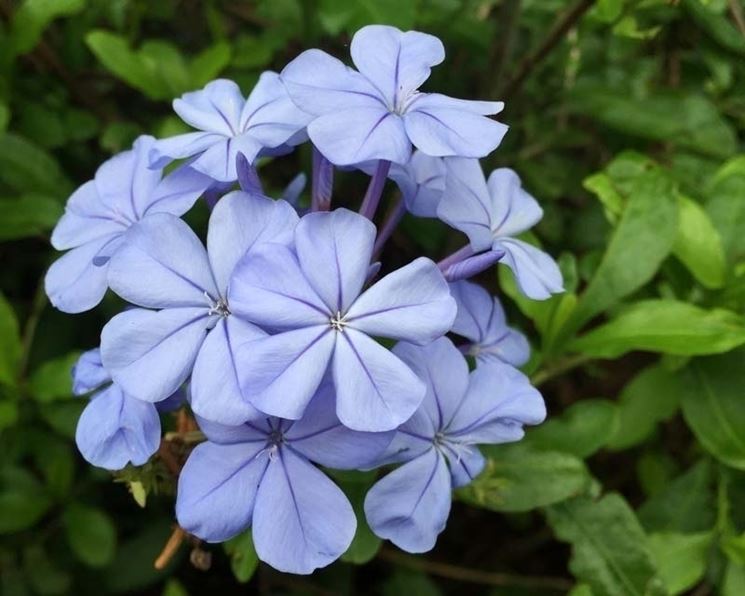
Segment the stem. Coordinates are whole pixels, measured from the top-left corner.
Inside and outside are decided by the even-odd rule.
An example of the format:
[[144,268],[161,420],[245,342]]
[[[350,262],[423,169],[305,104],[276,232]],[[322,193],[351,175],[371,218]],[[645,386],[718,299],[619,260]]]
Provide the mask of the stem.
[[462,567],[445,563],[441,563],[410,555],[384,548],[379,553],[378,557],[392,563],[438,576],[459,581],[494,586],[510,586],[530,588],[542,588],[566,593],[574,585],[571,580],[561,577],[533,577],[504,573],[497,573]]
[[390,238],[406,212],[406,206],[403,197],[399,196],[395,205],[389,212],[384,222],[379,231],[374,245],[373,260],[381,253],[385,244]]
[[166,543],[162,551],[155,561],[154,564],[155,569],[162,570],[167,566],[180,547],[187,535],[185,531],[180,526],[176,526]]
[[327,160],[317,148],[313,145],[312,162],[311,203],[311,211],[330,211],[332,193],[333,189],[334,173],[333,164]]
[[39,281],[34,295],[31,310],[26,322],[23,333],[21,343],[21,353],[18,371],[21,379],[25,377],[28,368],[31,350],[37,327],[43,311],[47,303],[47,298],[44,283],[44,276]]
[[389,170],[392,162],[385,160],[379,160],[377,164],[376,169],[371,179],[360,209],[360,214],[371,220],[373,220],[375,214],[381,198],[383,189],[386,182]]
[[583,354],[573,356],[569,357],[553,366],[538,371],[531,377],[531,383],[536,387],[561,374],[578,367],[592,359],[588,356]]
[[575,5],[559,15],[551,27],[546,38],[541,45],[525,57],[520,64],[514,77],[508,82],[502,95],[502,99],[506,99],[513,95],[517,92],[536,66],[542,62],[560,42],[566,34],[576,23],[594,4],[594,0],[579,0]]
[[437,265],[441,271],[445,271],[449,267],[473,255],[474,252],[470,244],[468,244],[440,261]]

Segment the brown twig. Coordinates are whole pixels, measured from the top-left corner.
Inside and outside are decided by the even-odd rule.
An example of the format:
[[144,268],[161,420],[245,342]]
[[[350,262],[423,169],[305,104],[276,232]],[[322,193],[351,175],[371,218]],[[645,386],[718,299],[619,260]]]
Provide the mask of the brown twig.
[[536,66],[542,62],[559,43],[565,35],[576,23],[594,4],[594,0],[579,0],[576,4],[563,13],[559,15],[551,27],[547,36],[543,42],[523,59],[517,69],[516,73],[505,86],[504,90],[500,95],[501,99],[507,99],[515,94],[521,87]]
[[158,449],[158,456],[165,465],[168,470],[174,477],[178,477],[181,471],[181,465],[171,450],[171,445],[168,440],[162,439]]
[[162,551],[155,561],[154,564],[155,569],[160,570],[164,569],[175,555],[187,536],[187,532],[179,526],[176,526],[166,543]]
[[738,0],[728,0],[729,9],[736,23],[737,27],[743,36],[745,36],[745,15],[743,9]]
[[431,561],[427,559],[384,548],[379,552],[378,557],[386,561],[437,576],[464,582],[495,586],[509,586],[553,590],[566,593],[574,584],[571,580],[561,577],[533,577],[504,573],[490,572]]

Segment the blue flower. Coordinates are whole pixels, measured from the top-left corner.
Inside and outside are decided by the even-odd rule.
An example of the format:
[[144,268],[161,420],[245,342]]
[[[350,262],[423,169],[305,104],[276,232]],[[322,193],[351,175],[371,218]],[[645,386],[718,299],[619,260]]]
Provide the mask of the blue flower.
[[[533,227],[541,219],[543,212],[536,200],[521,188],[520,179],[514,171],[504,168],[493,170],[487,182],[478,161],[459,158],[446,159],[447,169],[444,195],[438,207],[438,216],[453,227],[465,233],[469,237],[471,250],[476,253],[488,252],[483,255],[477,255],[487,266],[497,259],[512,269],[519,287],[524,294],[533,299],[542,300],[563,291],[562,275],[555,261],[547,254],[535,247],[513,237]],[[476,272],[473,268],[468,273],[472,275]]]
[[194,449],[180,474],[176,509],[179,524],[189,532],[209,542],[222,542],[251,526],[258,558],[280,571],[305,574],[331,563],[347,550],[356,531],[356,519],[350,504],[342,491],[311,462],[338,469],[353,469],[366,466],[383,451],[391,440],[392,433],[362,433],[348,430],[336,419],[329,387],[325,386],[311,402],[303,419],[294,422],[271,417],[231,428],[199,419],[200,427],[209,440]]
[[545,417],[545,406],[541,395],[518,370],[497,361],[479,367],[469,375],[466,360],[448,339],[443,338],[423,347],[400,343],[394,350],[427,384],[427,394],[420,408],[397,432],[382,461],[405,463],[376,483],[367,494],[364,505],[366,516],[373,532],[409,552],[425,552],[433,547],[439,534],[445,527],[451,504],[451,489],[468,484],[484,469],[485,461],[476,444],[513,442],[523,438],[523,424],[539,424]]
[[102,300],[107,288],[107,265],[110,258],[122,244],[126,233],[131,226],[146,216],[156,213],[169,213],[183,215],[211,183],[209,178],[187,167],[183,167],[162,178],[162,171],[149,169],[147,156],[155,140],[151,136],[141,136],[135,141],[133,149],[114,156],[99,167],[94,178],[77,189],[68,200],[65,212],[53,231],[51,241],[56,250],[72,249],[52,264],[45,278],[45,287],[51,303],[63,312],[76,313],[92,309]]
[[157,409],[153,404],[136,399],[126,394],[115,384],[111,384],[111,379],[102,366],[99,348],[83,353],[73,370],[73,391],[75,395],[81,395],[109,385],[94,395],[82,413],[77,425],[76,442],[79,450],[85,459],[93,465],[110,470],[120,470],[128,464],[143,465],[158,448],[161,437],[161,426]]
[[360,29],[354,36],[351,46],[352,59],[358,71],[351,69],[335,58],[319,50],[308,50],[287,65],[280,75],[291,98],[300,108],[314,117],[308,126],[308,135],[319,150],[335,165],[350,165],[372,160],[384,160],[404,165],[409,159],[412,143],[428,155],[439,156],[484,157],[498,146],[507,130],[506,126],[483,116],[499,113],[504,105],[500,102],[466,101],[438,94],[420,93],[418,89],[429,77],[431,68],[444,60],[445,52],[441,41],[434,36],[414,31],[403,32],[391,26],[373,25]]
[[441,336],[449,330],[455,317],[456,307],[445,281],[435,264],[427,258],[420,258],[388,275],[363,292],[370,268],[376,229],[368,219],[344,209],[331,212],[310,213],[301,219],[294,232],[294,251],[286,246],[266,244],[238,266],[230,291],[230,306],[248,320],[279,333],[248,342],[235,353],[244,393],[258,410],[283,418],[299,420],[329,367],[335,384],[338,417],[347,427],[362,431],[383,431],[393,429],[407,419],[418,407],[424,395],[424,385],[401,360],[370,336],[378,336],[424,344]]
[[207,238],[207,251],[192,230],[181,219],[166,214],[152,215],[132,229],[127,243],[112,259],[109,275],[111,288],[124,299],[141,307],[126,311],[113,318],[102,330],[102,360],[115,381],[128,393],[146,401],[158,402],[172,394],[191,375],[192,407],[198,414],[207,409],[215,414],[215,421],[243,422],[259,415],[240,395],[233,355],[236,346],[250,339],[264,335],[263,331],[233,313],[227,297],[235,264],[245,257],[250,263],[254,249],[268,240],[277,243],[290,240],[298,218],[293,208],[285,202],[236,191],[222,198],[212,211]]
[[526,336],[507,325],[504,311],[498,299],[491,296],[482,286],[466,281],[460,281],[450,285],[451,293],[455,299],[458,307],[457,315],[451,331],[470,340],[467,353],[475,357],[479,365],[498,360],[514,366],[521,366],[529,360],[530,348]]
[[157,141],[149,155],[153,166],[161,167],[174,159],[195,157],[190,166],[220,182],[232,182],[236,180],[236,157],[241,152],[251,164],[262,150],[273,150],[286,151],[284,144],[296,144],[305,141],[304,129],[310,119],[308,115],[298,109],[288,97],[277,73],[268,71],[263,73],[247,100],[243,96],[237,84],[232,81],[221,79],[210,82],[201,90],[184,94],[181,98],[174,100],[173,108],[184,121],[202,132],[188,133]]

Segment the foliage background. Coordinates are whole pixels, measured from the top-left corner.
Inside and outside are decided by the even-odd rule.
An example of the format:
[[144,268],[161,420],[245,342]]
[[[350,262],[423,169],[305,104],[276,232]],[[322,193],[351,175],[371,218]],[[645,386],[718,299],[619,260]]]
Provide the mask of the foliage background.
[[[745,594],[745,351],[745,58],[745,10],[740,0],[219,0],[0,0],[0,447],[0,593],[7,595],[264,593],[509,594],[571,593],[575,596],[666,594]],[[263,68],[279,69],[303,48],[322,47],[345,59],[351,32],[374,21],[427,31],[444,38],[448,61],[435,71],[427,87],[461,97],[505,100],[510,134],[486,165],[514,167],[546,210],[536,236],[561,261],[569,292],[539,304],[521,299],[504,267],[480,280],[501,295],[513,322],[529,334],[536,354],[528,369],[546,397],[551,419],[519,445],[489,448],[490,466],[474,485],[459,493],[449,525],[432,554],[415,558],[383,546],[362,528],[345,560],[306,579],[284,576],[256,563],[248,535],[223,548],[211,546],[212,570],[197,571],[184,547],[163,573],[151,566],[171,532],[172,508],[168,473],[159,461],[116,478],[86,465],[74,449],[74,426],[85,401],[70,397],[69,367],[81,351],[96,346],[101,326],[121,305],[111,296],[94,312],[68,317],[49,308],[43,292],[43,273],[55,255],[47,237],[73,188],[91,178],[97,166],[143,132],[165,137],[183,130],[168,106],[171,99],[220,75],[235,79],[247,93]],[[464,241],[431,221],[408,219],[388,258],[404,261],[419,251],[439,257]],[[309,159],[304,152],[268,168],[270,186],[279,190]],[[340,201],[361,195],[363,179],[343,176],[336,194]],[[349,494],[361,498],[369,478],[359,475],[340,478]],[[197,227],[205,225],[204,207],[190,216]]]

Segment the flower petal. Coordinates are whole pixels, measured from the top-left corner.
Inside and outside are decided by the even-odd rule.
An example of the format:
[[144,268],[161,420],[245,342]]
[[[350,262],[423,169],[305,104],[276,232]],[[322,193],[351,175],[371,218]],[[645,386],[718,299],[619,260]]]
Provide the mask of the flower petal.
[[95,257],[107,243],[118,237],[118,234],[95,240],[73,249],[63,255],[51,265],[45,276],[45,291],[51,302],[57,309],[69,313],[79,313],[89,310],[97,305],[102,299],[107,289],[107,266],[94,266],[93,261]]
[[461,445],[453,446],[447,443],[443,445],[443,452],[448,461],[451,477],[451,481],[453,488],[459,488],[468,485],[482,472],[486,465],[486,460],[479,450],[475,445]]
[[110,470],[120,470],[130,463],[134,465],[143,465],[158,448],[161,437],[161,428],[158,413],[154,405],[125,395],[115,384],[95,395],[81,414],[76,431],[76,441],[78,448],[85,459],[93,465]]
[[472,277],[488,269],[504,257],[504,251],[500,250],[490,250],[485,252],[465,258],[458,262],[449,265],[442,270],[442,274],[447,281],[451,283]]
[[307,281],[294,252],[286,246],[278,244],[262,244],[238,263],[231,279],[228,297],[231,311],[256,324],[272,329],[293,329],[298,327],[314,325],[329,325],[330,311]]
[[181,166],[163,178],[145,203],[143,211],[147,214],[162,213],[169,213],[180,216],[189,211],[196,201],[214,182],[211,178],[187,166]]
[[196,420],[200,429],[211,443],[223,444],[228,445],[242,443],[260,443],[265,446],[273,429],[270,423],[273,419],[267,417],[254,421],[244,423],[237,425],[224,425],[217,422],[211,421],[196,415]]
[[471,373],[469,388],[464,399],[448,424],[446,434],[460,442],[471,443],[501,443],[519,440],[524,435],[523,424],[533,425],[538,424],[545,419],[546,411],[542,396],[530,383],[529,379],[522,373],[510,365],[495,361],[479,367]]
[[494,170],[489,177],[487,183],[491,199],[491,226],[495,234],[502,236],[512,236],[517,235],[529,229],[539,222],[543,215],[543,212],[537,201],[522,188],[520,179],[514,171],[508,168],[500,168]]
[[405,129],[403,121],[400,116],[380,105],[370,107],[342,108],[335,112],[322,115],[313,120],[308,126],[308,134],[313,143],[327,159],[336,165],[351,165],[370,160],[384,160],[402,164],[407,162],[411,154],[411,143]]
[[258,489],[264,478],[269,462],[262,443],[222,445],[207,442],[199,445],[193,450],[179,476],[176,506],[176,515],[180,526],[190,533],[209,542],[224,542],[250,526]]
[[246,132],[238,136],[225,138],[211,145],[193,161],[189,162],[190,167],[220,182],[233,182],[237,180],[236,159],[238,154],[242,153],[251,164],[261,149],[261,144]]
[[364,507],[367,520],[374,533],[380,537],[389,540],[405,551],[416,553],[427,552],[433,548],[439,534],[445,527],[451,504],[451,482],[447,466],[444,459],[436,449],[430,449],[422,455],[398,468],[376,483],[370,490],[365,498]]
[[128,310],[116,316],[103,328],[101,336],[101,354],[104,365],[111,373],[114,380],[127,394],[146,401],[157,402],[165,399],[175,392],[188,377],[207,330],[208,318],[205,309],[189,308],[173,308],[160,311],[137,309]]
[[420,94],[424,97],[413,100],[403,118],[408,136],[416,147],[429,155],[438,156],[454,156],[476,158],[484,157],[498,147],[508,129],[506,125],[482,115],[464,105],[465,102],[437,94]]
[[491,199],[483,172],[477,160],[461,158],[451,158],[445,160],[446,165],[445,188],[442,199],[437,209],[438,217],[454,228],[464,232],[469,238],[473,250],[478,252],[490,249],[493,239],[491,229]]
[[344,425],[354,430],[373,432],[387,431],[395,428],[407,420],[420,405],[425,393],[424,383],[394,354],[364,334],[351,328],[341,332],[335,332],[337,337],[332,369],[337,401],[337,415]]
[[249,341],[267,335],[262,331],[253,325],[234,316],[221,319],[208,334],[195,361],[191,381],[191,407],[196,414],[205,419],[227,425],[237,425],[247,421],[266,417],[251,405],[241,392],[237,367],[234,354],[237,347]]
[[431,67],[441,63],[445,57],[444,46],[438,38],[431,35],[414,31],[403,32],[394,27],[381,25],[369,25],[358,30],[353,37],[350,50],[353,62],[360,72],[378,88],[392,108],[404,100],[430,76]]
[[295,231],[295,244],[299,262],[305,277],[331,313],[345,312],[359,295],[366,278],[373,250],[376,234],[376,228],[369,219],[346,209],[337,209],[331,212],[322,212],[310,213],[302,218]]
[[382,108],[386,105],[379,92],[364,76],[345,65],[339,60],[320,50],[312,49],[303,52],[283,69],[280,75],[292,101],[302,110],[315,116],[337,112],[341,110],[364,107],[369,108],[374,107]]
[[367,334],[392,338],[422,344],[426,344],[443,335],[451,328],[457,309],[446,282],[436,265],[429,259],[421,257],[411,263],[387,275],[361,295],[348,311],[346,318],[350,326]]
[[73,385],[73,394],[77,396],[86,394],[111,381],[111,376],[102,365],[100,352],[100,348],[95,348],[82,354],[72,369]]
[[214,145],[225,141],[226,139],[224,135],[206,132],[192,132],[161,139],[156,141],[151,149],[148,157],[151,167],[156,168],[160,168],[164,167],[174,160],[196,156],[202,153]]
[[393,437],[394,432],[382,432],[370,433],[353,431],[343,426],[336,415],[335,394],[332,383],[325,382],[311,401],[301,419],[293,423],[285,434],[293,449],[310,460],[323,466],[338,469],[359,469],[373,464],[381,455]]
[[258,409],[267,414],[294,420],[300,418],[321,382],[334,349],[334,336],[329,327],[325,325],[302,328],[247,342],[237,348],[235,354],[243,395]]
[[236,82],[224,79],[217,79],[207,84],[202,90],[186,93],[173,101],[173,107],[177,114],[187,123],[197,129],[220,134],[226,136],[234,136],[239,130],[240,115],[244,105],[245,100]]
[[448,338],[443,337],[425,346],[418,346],[403,342],[397,344],[393,351],[399,358],[411,368],[426,385],[427,391],[421,407],[428,415],[437,431],[441,431],[447,421],[451,419],[466,393],[469,382],[468,364],[465,358]]
[[272,242],[290,245],[295,227],[299,219],[294,209],[284,201],[275,201],[262,196],[236,191],[223,196],[213,210],[210,218],[207,242],[209,258],[218,289],[225,295],[230,278],[236,265],[248,251],[262,243]]
[[504,250],[505,254],[501,261],[513,271],[517,285],[526,296],[535,300],[544,300],[550,298],[552,294],[564,292],[562,275],[556,262],[547,254],[534,246],[523,241],[511,238],[502,238],[494,242],[494,249]]
[[252,535],[259,558],[279,571],[300,574],[309,574],[317,568],[326,566],[343,554],[351,543],[356,529],[356,519],[352,508],[343,492],[319,470],[289,449],[281,449],[270,464],[259,487],[254,510]]
[[129,302],[143,307],[156,308],[192,306],[203,306],[205,313],[210,307],[210,299],[216,300],[219,296],[211,271],[206,252],[201,242],[187,224],[177,217],[169,214],[160,213],[148,216],[129,230],[123,245],[112,258],[109,268],[109,284],[116,293]]

